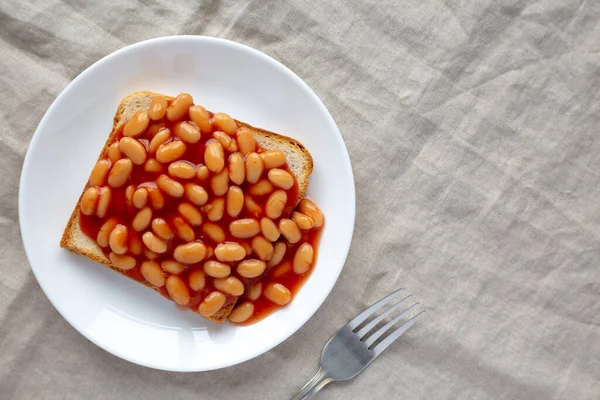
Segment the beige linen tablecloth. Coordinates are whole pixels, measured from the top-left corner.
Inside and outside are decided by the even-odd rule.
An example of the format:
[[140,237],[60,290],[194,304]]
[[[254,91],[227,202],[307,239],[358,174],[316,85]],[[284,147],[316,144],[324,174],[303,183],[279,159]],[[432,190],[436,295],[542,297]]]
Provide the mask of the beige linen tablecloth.
[[[0,6],[0,399],[289,399],[316,371],[321,348],[328,338],[361,309],[401,285],[411,289],[428,309],[428,315],[355,381],[327,386],[320,397],[327,399],[600,399],[600,2],[588,0],[504,1],[423,0],[278,2],[272,1],[189,2],[150,0],[144,2],[55,0],[37,1],[3,0]],[[17,205],[20,170],[32,134],[51,102],[73,78],[102,56],[137,41],[172,34],[202,34],[232,39],[258,49],[288,65],[317,92],[335,118],[348,147],[356,178],[357,214],[353,244],[344,271],[324,305],[304,327],[275,349],[246,363],[218,371],[182,374],[152,370],[123,361],[88,342],[60,316],[42,293],[29,267],[19,235]]]

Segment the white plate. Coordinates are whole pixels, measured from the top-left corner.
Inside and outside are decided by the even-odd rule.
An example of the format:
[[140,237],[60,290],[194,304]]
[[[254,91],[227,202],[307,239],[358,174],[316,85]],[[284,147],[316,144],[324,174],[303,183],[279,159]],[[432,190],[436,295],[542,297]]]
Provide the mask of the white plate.
[[[67,86],[50,107],[35,132],[23,166],[19,197],[20,224],[24,245],[33,271],[46,295],[62,316],[76,329],[95,344],[121,358],[153,368],[178,371],[198,371],[216,369],[242,362],[266,352],[290,336],[314,314],[330,292],[342,269],[350,246],[355,214],[354,182],[348,154],[338,128],[323,103],[301,79],[280,63],[258,51],[243,45],[221,39],[192,36],[179,36],[149,40],[122,49],[102,59],[87,69]],[[190,92],[197,103],[213,111],[224,111],[242,121],[296,138],[308,148],[314,158],[315,166],[310,182],[309,193],[323,210],[326,220],[317,263],[312,274],[291,304],[260,322],[247,327],[211,323],[192,313],[178,310],[174,304],[153,291],[102,266],[59,247],[59,242],[67,221],[112,126],[112,120],[120,100],[128,94],[141,89],[173,95],[181,92]]]

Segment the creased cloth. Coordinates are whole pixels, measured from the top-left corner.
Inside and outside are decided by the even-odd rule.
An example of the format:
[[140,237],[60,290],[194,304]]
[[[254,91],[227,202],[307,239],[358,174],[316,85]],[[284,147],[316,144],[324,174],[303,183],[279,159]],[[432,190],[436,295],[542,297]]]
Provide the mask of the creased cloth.
[[[0,10],[0,399],[282,399],[291,398],[316,371],[322,346],[332,334],[366,306],[399,287],[409,288],[429,311],[428,315],[354,381],[328,385],[319,396],[329,399],[600,399],[600,2],[587,0],[506,1],[482,0],[235,1],[183,2],[164,0],[138,1],[2,0]],[[357,214],[353,243],[342,275],[324,305],[304,327],[274,350],[240,365],[212,372],[180,374],[152,370],[126,362],[98,348],[75,331],[44,297],[28,265],[19,234],[17,206],[20,170],[34,129],[53,100],[72,79],[101,57],[140,40],[175,34],[198,34],[232,39],[263,51],[291,68],[317,92],[335,118],[348,148],[356,180]]]

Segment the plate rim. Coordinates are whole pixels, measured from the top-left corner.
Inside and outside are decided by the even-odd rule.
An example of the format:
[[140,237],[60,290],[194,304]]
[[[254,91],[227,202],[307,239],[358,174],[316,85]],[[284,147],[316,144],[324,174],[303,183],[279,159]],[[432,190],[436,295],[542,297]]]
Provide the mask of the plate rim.
[[[86,339],[108,353],[137,365],[159,370],[178,372],[196,372],[216,370],[240,364],[257,357],[271,350],[295,334],[322,306],[331,293],[341,274],[348,256],[354,234],[356,211],[356,191],[353,171],[349,153],[338,126],[324,103],[304,80],[277,59],[247,45],[227,39],[209,36],[197,35],[171,35],[149,39],[131,44],[116,50],[104,56],[90,65],[67,84],[56,97],[46,111],[37,126],[30,140],[21,170],[18,194],[18,209],[20,236],[29,266],[45,296],[56,310],[69,324],[74,329]],[[31,256],[25,238],[24,220],[25,208],[24,193],[28,175],[26,171],[30,169],[33,157],[31,150],[40,138],[39,132],[45,129],[48,119],[63,97],[67,95],[77,82],[104,64],[124,53],[136,50],[145,46],[170,41],[184,40],[213,42],[251,53],[267,62],[272,63],[302,88],[313,100],[334,130],[335,138],[341,145],[345,167],[350,171],[351,217],[351,229],[349,240],[341,250],[342,264],[336,277],[326,289],[322,291],[317,307],[303,318],[298,319],[290,333],[240,358],[233,362],[219,363],[211,367],[205,368],[182,368],[177,366],[173,367],[152,363],[132,357],[127,354],[114,351],[96,338],[83,332],[72,320],[53,297],[49,295],[48,290],[39,278],[33,265]]]

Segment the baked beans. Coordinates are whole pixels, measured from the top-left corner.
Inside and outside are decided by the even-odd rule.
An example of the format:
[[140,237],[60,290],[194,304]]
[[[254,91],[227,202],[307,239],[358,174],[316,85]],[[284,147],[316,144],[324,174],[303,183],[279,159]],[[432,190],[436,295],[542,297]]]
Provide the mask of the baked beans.
[[157,236],[151,232],[147,232],[142,235],[142,240],[146,247],[157,254],[161,254],[167,251],[167,243],[162,239]]
[[120,140],[119,144],[119,148],[122,154],[129,158],[135,165],[142,165],[146,160],[147,155],[145,147],[137,140],[133,138],[129,137],[125,137]]
[[130,270],[136,266],[136,260],[134,257],[126,255],[122,255],[112,252],[109,254],[109,258],[115,267],[121,270]]
[[164,143],[159,145],[156,151],[156,158],[159,162],[164,164],[172,162],[178,160],[183,156],[187,149],[187,147],[183,141],[177,140],[172,140],[174,141]]
[[152,100],[148,112],[148,116],[151,120],[156,121],[163,119],[166,113],[168,105],[167,99],[163,96],[155,96]]
[[229,181],[228,172],[225,168],[221,172],[214,174],[211,180],[211,188],[213,192],[216,196],[222,196],[226,194],[229,187]]
[[209,176],[210,172],[206,166],[204,165],[199,165],[197,169],[197,171],[196,176],[198,180],[202,181],[206,180]]
[[190,144],[194,144],[200,141],[201,135],[200,128],[187,122],[180,122],[174,125],[174,132],[176,136],[184,142]]
[[176,122],[181,120],[185,118],[188,113],[189,108],[193,105],[193,100],[192,96],[186,93],[181,93],[175,98],[167,108],[166,116],[169,121]]
[[262,293],[262,287],[263,285],[261,281],[256,281],[251,287],[247,293],[247,298],[253,301],[259,300],[258,299]]
[[160,191],[156,188],[152,188],[148,187],[150,203],[153,209],[158,210],[162,209],[165,205],[165,201],[164,197]]
[[173,224],[175,227],[175,231],[178,237],[182,240],[186,242],[191,242],[195,240],[195,234],[191,226],[182,218],[182,217],[178,216],[173,218]]
[[138,211],[134,218],[132,222],[132,226],[135,231],[139,232],[144,230],[150,225],[152,218],[152,209],[147,206]]
[[161,266],[162,270],[170,274],[177,275],[181,274],[185,269],[184,265],[178,261],[172,260],[168,260],[162,261]]
[[251,318],[254,312],[255,306],[250,302],[245,302],[238,305],[233,309],[228,318],[232,322],[237,323],[241,323],[246,321]]
[[256,151],[256,145],[254,137],[252,133],[249,129],[245,128],[240,128],[237,138],[238,147],[243,156]]
[[188,199],[197,206],[201,206],[205,205],[208,200],[208,195],[202,186],[191,183],[186,183],[185,188],[185,194]]
[[184,189],[183,185],[164,174],[158,177],[156,182],[159,188],[164,192],[168,194],[173,197],[177,198],[182,197],[184,193]]
[[144,248],[142,240],[137,232],[134,231],[129,233],[129,241],[128,245],[129,247],[128,252],[135,256],[139,256],[143,253]]
[[144,165],[144,171],[148,172],[149,173],[160,173],[164,170],[162,166],[157,160],[153,158],[148,158],[150,159],[147,159]]
[[219,173],[224,167],[225,161],[223,147],[218,141],[215,141],[207,144],[204,155],[204,160],[207,168],[212,172]]
[[143,187],[134,191],[133,195],[132,196],[132,202],[135,207],[139,209],[143,208],[146,204],[148,200],[148,190],[144,187]]
[[274,249],[273,244],[260,235],[256,235],[252,240],[252,249],[261,260],[268,261],[272,257]]
[[239,123],[225,113],[212,114],[194,102],[189,94],[182,93],[175,99],[153,94],[148,110],[139,111],[117,128],[106,151],[96,163],[80,201],[79,221],[83,232],[95,239],[100,249],[110,260],[114,269],[133,270],[125,274],[167,295],[174,301],[214,320],[228,319],[234,323],[247,324],[288,303],[314,266],[320,230],[324,223],[323,214],[312,200],[297,198],[306,189],[293,173],[297,165],[287,165],[286,153],[278,149],[265,150],[261,144],[269,138],[259,130]]
[[260,231],[260,227],[259,223],[254,219],[248,219],[241,219],[233,221],[229,225],[229,230],[232,235],[237,238],[244,239],[251,238],[257,235]]
[[314,252],[312,245],[308,243],[303,243],[296,251],[293,261],[293,269],[294,273],[299,274],[304,274],[309,270],[312,263],[313,262]]
[[217,278],[213,280],[213,284],[215,288],[222,292],[235,296],[241,296],[244,292],[244,285],[239,279],[234,276],[230,276],[226,278]]
[[237,125],[235,121],[227,114],[218,112],[213,115],[213,122],[217,129],[231,135],[235,134],[237,129]]
[[285,191],[281,190],[277,190],[271,194],[268,199],[265,206],[265,212],[268,217],[272,219],[278,219],[282,214],[284,209],[287,202],[287,195]]
[[159,147],[170,139],[170,129],[166,128],[157,132],[157,133],[151,140],[148,147],[148,153],[151,154],[155,154]]
[[289,219],[284,218],[280,220],[279,224],[279,228],[282,234],[291,244],[295,244],[300,240],[302,235],[298,227],[295,222]]
[[155,218],[151,224],[153,232],[158,236],[164,240],[170,240],[174,237],[174,233],[170,226],[165,219],[161,218]]
[[109,146],[108,153],[108,158],[112,164],[116,163],[120,158],[121,160],[121,153],[119,147],[119,143],[120,142],[116,141]]
[[210,317],[217,313],[224,305],[226,300],[226,296],[222,293],[218,291],[213,291],[206,296],[200,304],[198,308],[199,314],[205,317]]
[[255,278],[261,275],[266,269],[266,264],[264,261],[253,259],[248,259],[240,262],[237,267],[237,273],[241,276],[248,279]]
[[146,110],[139,110],[131,117],[125,125],[123,131],[123,135],[127,137],[136,137],[142,135],[148,127],[150,120],[148,114]]
[[268,261],[267,266],[270,268],[275,266],[281,263],[286,253],[287,247],[285,243],[283,242],[277,242],[274,246],[273,254],[270,260]]
[[281,169],[275,168],[268,171],[268,178],[271,183],[275,186],[282,189],[287,190],[291,188],[294,184],[294,179],[292,175],[286,171]]
[[202,216],[199,210],[190,203],[181,203],[178,207],[179,212],[187,221],[191,226],[200,226],[202,223]]
[[202,243],[198,242],[190,242],[192,243],[183,244],[176,247],[173,254],[175,259],[179,262],[183,264],[194,264],[199,262],[203,260],[207,254],[207,250],[206,246]]
[[118,224],[111,232],[109,236],[109,244],[112,251],[116,254],[121,255],[127,252],[128,248],[128,229],[126,225]]
[[226,237],[225,232],[221,226],[217,224],[210,222],[205,222],[202,226],[202,230],[204,234],[208,236],[211,240],[218,243],[224,242]]
[[244,195],[242,190],[237,186],[232,186],[228,188],[226,200],[227,214],[232,217],[237,217],[241,212],[243,208],[244,204]]
[[114,165],[110,171],[108,175],[108,184],[112,187],[119,187],[124,185],[129,177],[131,173],[133,168],[133,162],[129,159],[121,159],[116,161]]
[[196,169],[194,165],[186,161],[177,161],[170,164],[168,168],[168,172],[173,178],[186,179],[193,179],[196,175]]
[[229,177],[231,181],[237,185],[241,185],[245,180],[245,165],[243,157],[240,153],[234,153],[229,156]]
[[262,173],[264,169],[264,165],[262,159],[258,154],[253,152],[254,153],[249,153],[246,157],[245,165],[246,167],[246,180],[250,183],[257,183],[261,177]]
[[309,230],[313,228],[314,226],[314,221],[309,215],[298,212],[293,212],[292,215],[292,219],[298,226],[301,230]]
[[103,218],[106,216],[111,199],[112,193],[111,189],[108,187],[103,187],[98,190],[99,195],[98,202],[96,210],[96,214],[99,218]]
[[166,121],[162,121],[160,122],[152,123],[149,128],[147,132],[148,133],[143,136],[147,140],[151,140],[160,131],[164,129],[168,129],[168,125]]
[[221,144],[224,149],[225,150],[231,153],[238,151],[238,147],[235,140],[230,136],[223,132],[219,131],[215,131],[212,136]]
[[288,304],[291,300],[292,296],[290,290],[283,285],[279,283],[270,283],[265,286],[264,293],[265,297],[274,303],[281,306]]
[[271,219],[265,217],[260,220],[260,226],[262,235],[269,241],[274,242],[278,240],[280,236],[280,232],[277,226]]
[[89,182],[91,186],[103,186],[110,168],[111,164],[110,160],[104,159],[100,159],[96,164],[93,169],[91,173]]
[[190,300],[190,296],[189,291],[185,283],[179,276],[175,275],[170,275],[166,280],[166,288],[169,295],[177,304],[182,305],[187,304]]
[[97,242],[100,246],[105,247],[109,247],[109,238],[110,234],[115,227],[118,223],[117,219],[113,217],[107,220],[102,225],[98,233],[97,238]]
[[219,261],[226,262],[236,262],[242,260],[246,255],[246,250],[240,244],[236,243],[221,243],[216,246],[214,253],[216,257]]
[[249,189],[249,193],[254,196],[263,196],[272,192],[274,188],[270,181],[267,179],[263,179],[261,180],[255,184],[251,185]]
[[126,203],[128,207],[132,207],[133,205],[133,195],[136,189],[137,188],[133,185],[128,185],[125,192],[125,197]]
[[248,212],[254,216],[258,217],[262,212],[262,209],[251,196],[247,195],[245,195],[244,200],[244,204]]
[[286,157],[284,152],[275,148],[274,150],[269,150],[265,152],[261,153],[264,164],[266,169],[270,169],[282,167],[286,164]]
[[321,211],[318,207],[310,198],[305,198],[299,203],[298,207],[299,211],[310,216],[312,218],[314,227],[317,228],[321,227],[324,221],[324,217]]
[[223,278],[229,276],[231,272],[231,268],[229,265],[213,260],[208,260],[203,265],[204,272],[209,276],[216,278]]
[[195,291],[200,291],[204,289],[206,282],[206,278],[204,273],[200,270],[193,270],[189,275],[188,279],[190,288]]
[[80,204],[81,212],[85,215],[91,215],[95,213],[96,209],[96,205],[98,201],[99,197],[99,192],[98,188],[94,187],[89,187],[84,193]]
[[225,204],[225,200],[222,198],[215,198],[211,203],[203,207],[203,211],[206,212],[208,220],[214,222],[221,220],[224,214]]
[[163,272],[158,263],[154,261],[145,261],[141,263],[140,272],[146,280],[148,282],[152,285],[157,287],[161,287],[165,285],[165,277]]
[[210,133],[212,130],[212,125],[209,114],[204,107],[198,105],[194,105],[189,108],[189,114],[190,118],[200,129],[202,133]]

